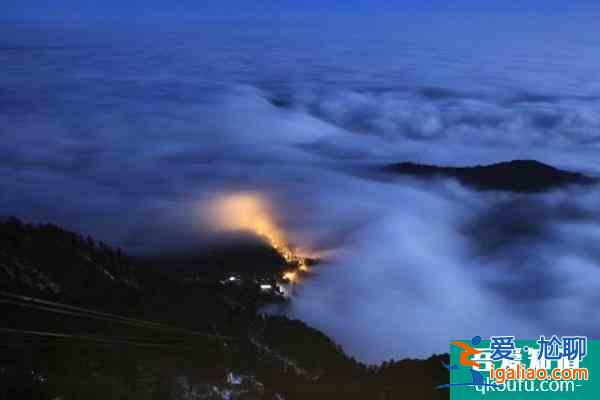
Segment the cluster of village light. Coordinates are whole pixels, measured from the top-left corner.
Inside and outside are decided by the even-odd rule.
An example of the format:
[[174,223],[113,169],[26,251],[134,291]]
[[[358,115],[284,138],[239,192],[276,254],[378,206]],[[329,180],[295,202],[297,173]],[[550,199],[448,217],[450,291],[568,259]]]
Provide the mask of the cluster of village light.
[[299,282],[301,273],[309,272],[308,259],[289,245],[284,233],[276,224],[273,217],[274,213],[267,200],[258,193],[236,193],[217,198],[210,209],[210,218],[219,228],[234,231],[249,231],[266,240],[269,244],[286,262],[288,269],[282,273],[283,280],[294,284]]

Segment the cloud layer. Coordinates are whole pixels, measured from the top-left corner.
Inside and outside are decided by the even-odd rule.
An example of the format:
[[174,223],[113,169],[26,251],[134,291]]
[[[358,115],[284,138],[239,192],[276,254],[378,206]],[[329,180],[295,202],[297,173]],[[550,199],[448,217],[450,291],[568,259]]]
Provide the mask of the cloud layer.
[[[453,181],[421,182],[406,178],[386,182],[368,174],[370,166],[401,161],[462,165],[529,157],[559,166],[599,175],[600,95],[596,57],[589,51],[596,39],[572,40],[590,21],[582,20],[555,34],[553,18],[533,22],[509,18],[501,20],[385,20],[296,21],[243,21],[237,26],[219,24],[154,27],[1,26],[0,63],[7,67],[0,79],[0,138],[1,214],[55,222],[140,253],[202,245],[212,235],[200,218],[208,200],[218,193],[260,191],[276,205],[276,218],[296,244],[326,256],[314,277],[301,286],[286,312],[325,330],[355,356],[371,361],[445,351],[449,337],[500,334],[530,336],[558,333],[598,335],[599,252],[594,247],[600,233],[597,188],[573,188],[537,195],[478,193]],[[510,33],[501,41],[495,37],[499,27]],[[434,24],[439,30],[423,31]]]

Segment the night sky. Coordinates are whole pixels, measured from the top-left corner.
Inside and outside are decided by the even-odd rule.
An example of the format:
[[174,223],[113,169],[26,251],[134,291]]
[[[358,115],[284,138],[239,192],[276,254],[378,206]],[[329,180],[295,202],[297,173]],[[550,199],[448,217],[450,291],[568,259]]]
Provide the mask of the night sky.
[[599,304],[600,217],[597,187],[575,187],[532,195],[480,192],[448,180],[422,182],[407,177],[388,182],[368,173],[374,167],[402,161],[460,166],[528,158],[600,177],[600,33],[591,1],[525,1],[516,6],[503,1],[410,2],[322,1],[294,2],[266,1],[178,2],[176,8],[166,2],[80,1],[59,0],[53,2],[5,1],[0,28],[0,180],[0,215],[14,215],[28,221],[49,221],[122,247],[134,255],[203,247],[214,239],[212,227],[205,220],[207,206],[215,196],[254,192],[271,199],[273,216],[293,244],[324,255],[316,275],[302,285],[287,312],[323,330],[359,358],[372,361],[446,351],[448,338],[509,334],[524,337],[557,334],[600,334]]
[[101,2],[90,0],[57,0],[53,1],[31,0],[5,0],[3,4],[3,14],[5,18],[28,19],[80,17],[89,18],[147,16],[217,16],[221,17],[250,16],[341,14],[369,14],[394,13],[404,14],[411,13],[446,13],[451,12],[493,14],[522,14],[527,13],[562,14],[566,12],[577,12],[582,13],[600,9],[595,0],[523,0],[516,2],[497,0],[480,1],[474,0],[348,0],[344,1],[328,0],[283,1],[271,0],[250,1],[246,0],[231,0],[227,1],[209,0],[202,1],[182,0],[175,2],[160,0],[138,0],[126,1],[108,0]]

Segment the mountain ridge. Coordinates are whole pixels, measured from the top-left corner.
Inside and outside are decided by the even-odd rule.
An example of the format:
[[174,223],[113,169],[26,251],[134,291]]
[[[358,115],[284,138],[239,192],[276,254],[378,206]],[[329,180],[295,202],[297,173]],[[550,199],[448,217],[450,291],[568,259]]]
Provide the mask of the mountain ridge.
[[589,184],[596,183],[597,179],[585,175],[581,173],[562,170],[536,160],[524,159],[517,159],[490,164],[460,167],[455,167],[421,164],[410,162],[403,162],[386,165],[382,169],[384,173],[399,175],[410,175],[422,178],[433,178],[438,177],[453,178],[465,185],[481,190],[495,190],[528,193],[540,192],[575,184]]

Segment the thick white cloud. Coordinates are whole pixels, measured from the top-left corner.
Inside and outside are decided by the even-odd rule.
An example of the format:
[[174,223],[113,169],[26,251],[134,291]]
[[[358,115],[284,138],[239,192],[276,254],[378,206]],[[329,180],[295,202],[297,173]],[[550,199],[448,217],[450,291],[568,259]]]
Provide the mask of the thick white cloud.
[[570,189],[538,196],[476,192],[449,181],[383,180],[371,173],[370,167],[406,160],[453,165],[468,165],[518,158],[530,158],[599,175],[600,98],[595,38],[583,39],[580,31],[587,20],[555,32],[556,20],[521,20],[498,20],[518,36],[499,37],[485,18],[458,25],[452,21],[378,20],[378,29],[346,21],[312,25],[258,24],[170,27],[168,36],[144,31],[141,35],[89,26],[88,37],[78,27],[33,29],[27,26],[3,27],[18,43],[0,49],[0,62],[6,67],[0,78],[0,207],[1,213],[56,222],[137,252],[203,243],[208,235],[196,213],[208,197],[221,192],[259,190],[274,199],[282,225],[295,243],[326,254],[325,261],[298,291],[287,312],[324,329],[352,353],[369,361],[445,351],[449,337],[498,334],[535,335],[542,333],[598,334],[599,253],[595,248],[599,235],[598,188]]

